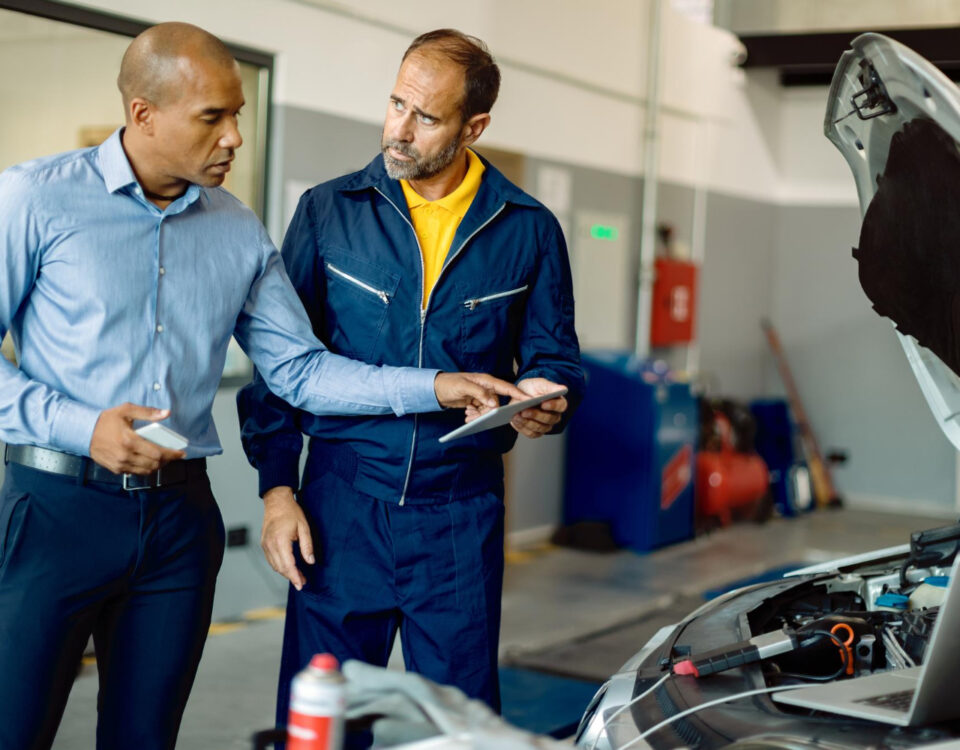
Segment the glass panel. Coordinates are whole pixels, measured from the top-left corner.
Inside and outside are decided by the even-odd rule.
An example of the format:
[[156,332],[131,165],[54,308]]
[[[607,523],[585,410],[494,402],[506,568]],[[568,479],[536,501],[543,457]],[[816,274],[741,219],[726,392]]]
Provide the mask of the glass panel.
[[223,186],[259,214],[259,188],[260,178],[258,144],[261,125],[258,121],[260,80],[261,69],[257,66],[240,62],[240,68],[245,102],[239,121],[240,132],[243,139],[243,145],[236,153],[236,157],[231,170],[227,175]]
[[[123,35],[94,30],[7,10],[0,10],[0,112],[0,170],[35,157],[98,144],[124,123],[124,114],[116,82],[120,61],[130,39]],[[240,127],[244,142],[224,185],[259,214],[261,166],[258,150],[264,124],[259,122],[261,79],[261,67],[240,62],[246,104],[241,117]]]
[[0,97],[4,104],[0,116],[0,169],[39,156],[77,148],[122,124],[123,112],[115,82],[120,58],[129,41],[126,37],[87,29],[11,11],[0,11]]

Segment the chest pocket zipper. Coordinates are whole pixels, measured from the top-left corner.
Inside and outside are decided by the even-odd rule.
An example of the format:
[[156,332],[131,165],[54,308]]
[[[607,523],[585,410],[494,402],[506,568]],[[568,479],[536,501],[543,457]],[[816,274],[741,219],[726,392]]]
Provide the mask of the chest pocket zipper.
[[529,285],[524,285],[524,286],[514,289],[482,297],[466,300],[463,305],[469,310],[473,310],[479,305],[486,302],[506,297],[515,295],[527,290]]
[[390,294],[383,290],[378,289],[343,271],[327,261],[326,266],[332,273],[366,291],[379,297],[384,304],[389,304],[390,298]]

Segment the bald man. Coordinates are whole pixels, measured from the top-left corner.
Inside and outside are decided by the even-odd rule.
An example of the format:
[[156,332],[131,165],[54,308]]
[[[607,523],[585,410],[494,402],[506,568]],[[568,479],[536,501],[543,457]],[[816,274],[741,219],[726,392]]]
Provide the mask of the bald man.
[[[0,497],[0,749],[50,748],[86,641],[94,635],[100,679],[97,749],[172,749],[210,621],[215,579],[223,555],[224,527],[205,472],[205,458],[222,451],[210,413],[231,335],[236,337],[275,394],[312,414],[394,415],[496,403],[495,393],[517,397],[519,390],[486,375],[445,373],[430,369],[369,366],[332,354],[317,340],[273,246],[253,213],[220,187],[241,142],[236,120],[244,101],[237,66],[224,44],[205,31],[185,24],[161,24],[136,37],[123,58],[119,80],[127,123],[100,146],[31,161],[0,174],[0,336],[11,330],[21,366],[0,362],[0,437],[6,444],[6,474]],[[135,431],[138,422],[162,421],[189,441],[183,450],[148,442]]]

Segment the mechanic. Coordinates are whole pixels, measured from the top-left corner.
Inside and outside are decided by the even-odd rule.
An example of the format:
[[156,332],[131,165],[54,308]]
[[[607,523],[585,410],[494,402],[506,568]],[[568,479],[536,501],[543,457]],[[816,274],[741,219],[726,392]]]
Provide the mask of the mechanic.
[[[378,364],[481,368],[516,383],[526,395],[548,394],[565,385],[570,393],[514,416],[512,424],[441,445],[437,439],[456,426],[459,416],[451,413],[398,419],[319,417],[305,414],[277,400],[258,379],[238,395],[245,450],[259,474],[265,506],[262,546],[273,567],[290,579],[278,697],[278,723],[286,720],[290,678],[318,651],[385,665],[398,629],[407,668],[500,708],[497,663],[503,567],[503,454],[513,446],[518,432],[530,438],[561,430],[584,389],[574,318],[570,268],[561,228],[552,214],[469,148],[487,128],[500,83],[500,71],[482,41],[446,28],[417,37],[406,51],[388,105],[379,154],[365,169],[314,187],[302,196],[283,243],[283,259],[319,336],[332,350]],[[303,479],[298,481],[302,433],[311,437]],[[300,568],[286,566],[283,559],[297,542]]]
[[[0,748],[50,748],[86,642],[93,633],[100,679],[97,748],[172,749],[210,621],[214,581],[223,556],[224,525],[205,474],[205,457],[221,451],[210,412],[230,338],[234,334],[271,386],[292,403],[315,413],[389,414],[498,403],[492,389],[517,396],[516,388],[493,378],[364,365],[332,354],[312,335],[309,321],[283,270],[281,258],[253,213],[220,187],[241,140],[236,120],[243,103],[239,68],[222,42],[195,26],[173,23],[152,27],[133,40],[123,58],[118,79],[127,123],[99,146],[27,162],[0,174],[0,335],[11,329],[20,357],[20,368],[0,360],[0,436],[8,445],[6,474],[0,502]],[[165,449],[136,435],[133,423],[166,419],[190,441],[186,451]]]

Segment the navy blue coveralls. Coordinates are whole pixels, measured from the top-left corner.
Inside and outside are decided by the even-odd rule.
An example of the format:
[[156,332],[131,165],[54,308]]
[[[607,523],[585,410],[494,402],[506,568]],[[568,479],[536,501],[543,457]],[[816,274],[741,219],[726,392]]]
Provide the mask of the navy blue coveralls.
[[[499,709],[497,662],[503,566],[503,454],[512,448],[517,434],[509,425],[441,445],[437,438],[464,422],[461,409],[407,417],[319,417],[295,410],[271,394],[258,377],[238,395],[243,444],[251,463],[259,470],[261,494],[275,486],[299,487],[297,497],[306,514],[318,553],[313,567],[297,560],[308,581],[300,593],[290,587],[278,698],[278,722],[285,723],[290,679],[317,651],[385,666],[398,628],[407,667],[441,683],[453,685]],[[565,242],[558,222],[546,208],[512,184],[487,162],[481,187],[457,231],[438,281],[422,311],[422,259],[402,188],[387,176],[379,155],[363,170],[320,185],[303,194],[281,250],[287,269],[320,338],[332,351],[371,363],[438,368],[445,371],[482,371],[510,381],[539,376],[568,387],[570,408],[555,431],[562,429],[582,395],[584,383],[575,331],[571,277]],[[311,439],[302,483],[298,477],[303,432]]]

